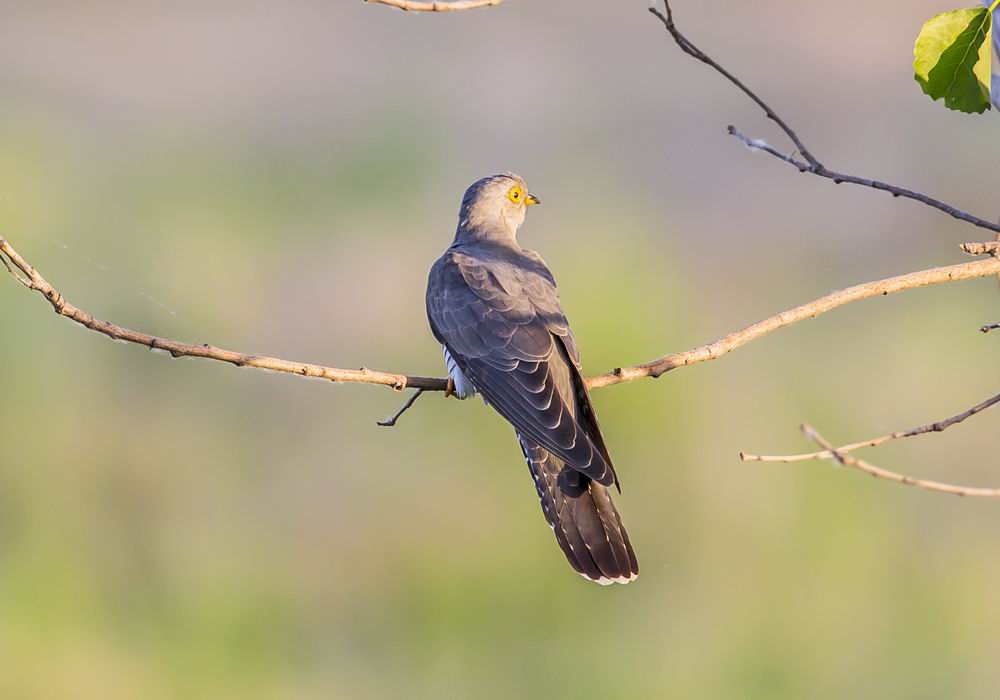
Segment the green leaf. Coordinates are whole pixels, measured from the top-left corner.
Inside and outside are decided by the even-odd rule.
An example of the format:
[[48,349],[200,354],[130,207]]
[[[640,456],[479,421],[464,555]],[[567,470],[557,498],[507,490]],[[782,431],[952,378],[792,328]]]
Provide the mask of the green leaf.
[[988,8],[979,7],[951,11],[940,14],[925,23],[916,41],[914,51],[915,78],[926,94],[935,100],[943,98],[947,108],[968,113],[982,113],[990,108],[992,14]]

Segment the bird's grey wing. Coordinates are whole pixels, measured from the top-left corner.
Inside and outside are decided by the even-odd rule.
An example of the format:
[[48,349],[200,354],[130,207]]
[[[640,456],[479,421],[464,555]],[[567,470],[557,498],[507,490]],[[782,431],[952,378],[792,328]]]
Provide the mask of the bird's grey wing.
[[580,392],[586,393],[576,363],[573,340],[563,341],[570,333],[553,285],[538,275],[515,274],[509,267],[484,265],[472,259],[449,252],[432,267],[427,294],[427,314],[434,333],[489,404],[504,416],[519,433],[556,455],[568,465],[607,487],[618,482],[592,415],[589,399],[580,400]]

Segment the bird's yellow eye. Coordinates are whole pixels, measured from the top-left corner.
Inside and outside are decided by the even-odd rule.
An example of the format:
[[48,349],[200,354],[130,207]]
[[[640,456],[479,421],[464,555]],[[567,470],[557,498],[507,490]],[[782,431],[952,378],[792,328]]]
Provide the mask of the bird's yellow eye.
[[514,185],[510,190],[508,195],[510,200],[514,203],[518,204],[522,202],[524,198],[524,193],[522,187],[519,185]]

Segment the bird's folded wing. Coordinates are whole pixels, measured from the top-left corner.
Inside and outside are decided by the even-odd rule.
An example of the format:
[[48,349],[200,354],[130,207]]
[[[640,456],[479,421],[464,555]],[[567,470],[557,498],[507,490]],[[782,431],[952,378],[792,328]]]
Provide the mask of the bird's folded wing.
[[470,264],[459,265],[446,255],[432,269],[427,292],[427,309],[432,329],[483,397],[521,433],[565,461],[570,466],[607,487],[617,481],[595,422],[589,420],[589,401],[581,416],[579,398],[583,381],[575,362],[575,349],[553,285],[534,275],[504,278],[503,271]]

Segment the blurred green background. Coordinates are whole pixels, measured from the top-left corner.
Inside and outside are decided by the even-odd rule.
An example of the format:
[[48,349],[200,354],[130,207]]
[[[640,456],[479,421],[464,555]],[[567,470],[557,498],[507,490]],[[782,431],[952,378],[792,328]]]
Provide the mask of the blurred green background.
[[[1000,388],[997,341],[975,329],[1000,317],[997,281],[981,280],[859,303],[761,339],[722,360],[594,394],[624,484],[619,504],[643,568],[635,585],[602,589],[572,574],[548,531],[510,428],[480,403],[424,397],[394,430],[374,426],[404,399],[378,386],[339,386],[161,355],[114,343],[64,320],[3,273],[0,287],[0,698],[845,698],[991,698],[1000,686],[1000,514],[996,503],[925,493],[822,464],[741,464],[737,453],[809,450],[796,425],[807,419],[837,442],[859,439],[952,415]],[[508,1],[498,9],[422,17],[357,2],[97,3],[0,3],[0,231],[73,302],[102,318],[163,336],[325,364],[440,375],[443,360],[423,317],[425,272],[452,239],[460,193],[477,177],[511,168],[543,198],[520,234],[553,267],[591,374],[687,348],[838,287],[963,259],[956,245],[984,233],[910,202],[809,177],[743,148],[723,131],[727,124],[786,146],[760,112],[709,69],[681,55],[641,2]],[[912,41],[924,20],[954,3],[767,2],[676,5],[681,29],[771,100],[827,165],[918,188],[988,218],[1000,216],[996,191],[1000,125],[996,114],[968,118],[931,103],[912,80]],[[871,459],[915,475],[977,485],[999,484],[997,414],[987,413],[951,431],[882,448]]]

